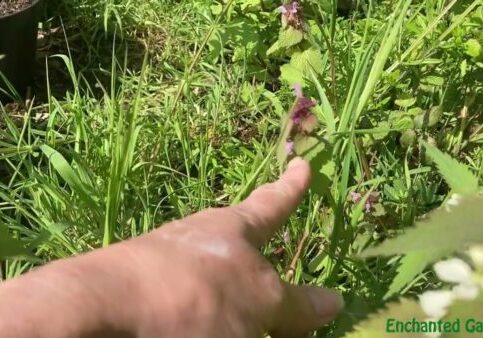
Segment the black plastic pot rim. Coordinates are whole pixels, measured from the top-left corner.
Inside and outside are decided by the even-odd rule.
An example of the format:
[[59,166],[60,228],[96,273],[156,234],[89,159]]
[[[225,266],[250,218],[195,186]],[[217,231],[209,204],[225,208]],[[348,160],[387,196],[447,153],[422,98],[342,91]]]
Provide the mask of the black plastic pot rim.
[[40,0],[33,0],[31,4],[29,6],[25,7],[22,9],[16,12],[1,16],[0,15],[0,20],[18,15],[28,10],[32,7],[36,5]]

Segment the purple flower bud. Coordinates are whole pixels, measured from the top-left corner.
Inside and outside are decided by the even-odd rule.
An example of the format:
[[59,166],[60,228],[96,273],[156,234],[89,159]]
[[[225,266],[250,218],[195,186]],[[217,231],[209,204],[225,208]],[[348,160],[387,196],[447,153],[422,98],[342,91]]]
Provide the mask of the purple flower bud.
[[292,121],[297,127],[298,132],[306,133],[310,133],[318,126],[318,121],[314,114],[310,111],[312,107],[316,106],[316,101],[304,97],[301,85],[297,83],[293,85],[294,93],[296,97],[295,103],[290,115]]
[[351,192],[351,198],[353,203],[357,203],[361,200],[362,196],[362,194],[357,192]]
[[302,8],[298,1],[293,1],[283,5],[278,8],[279,11],[282,15],[282,23],[285,25],[291,26],[294,28],[299,30],[303,28],[303,17]]
[[365,206],[365,212],[368,213],[370,212],[373,206],[372,201],[371,203],[368,199],[368,201],[366,201]]
[[[375,203],[377,203],[377,202],[379,198],[379,193],[377,192],[371,192],[367,198],[364,206],[365,210],[366,213],[370,213],[373,208]],[[365,194],[366,193],[352,192],[351,193],[351,198],[352,202],[356,204],[360,202],[364,196]]]

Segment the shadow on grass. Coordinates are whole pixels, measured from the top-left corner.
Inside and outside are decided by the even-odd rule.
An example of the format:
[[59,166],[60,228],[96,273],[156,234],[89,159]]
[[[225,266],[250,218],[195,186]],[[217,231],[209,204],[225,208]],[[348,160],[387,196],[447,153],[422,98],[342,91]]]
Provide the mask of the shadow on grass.
[[39,32],[37,60],[37,71],[34,82],[33,90],[36,96],[36,103],[47,102],[49,94],[59,99],[65,97],[66,93],[74,91],[74,82],[68,68],[62,59],[55,55],[65,55],[69,57],[72,63],[75,75],[78,79],[78,85],[90,91],[96,96],[103,95],[100,85],[109,92],[112,78],[111,73],[113,59],[117,64],[117,69],[123,69],[132,75],[140,72],[146,51],[145,32],[139,31],[133,32],[119,31],[118,26],[115,22],[107,21],[107,29],[102,15],[97,15],[92,11],[87,14],[76,12],[64,5],[57,8],[47,8],[42,28]]

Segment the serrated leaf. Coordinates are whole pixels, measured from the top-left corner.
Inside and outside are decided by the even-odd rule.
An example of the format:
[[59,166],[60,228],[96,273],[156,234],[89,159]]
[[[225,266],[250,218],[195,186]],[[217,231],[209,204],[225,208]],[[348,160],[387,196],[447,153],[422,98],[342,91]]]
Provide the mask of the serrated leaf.
[[324,250],[322,250],[309,262],[308,267],[308,271],[311,273],[319,272],[320,271],[329,265],[330,261],[330,258]]
[[427,265],[432,261],[432,257],[428,256],[427,252],[415,252],[407,254],[407,255],[400,259],[400,264],[397,269],[397,274],[390,285],[389,289],[384,297],[386,299],[394,295],[399,293],[402,289],[416,278],[419,274],[423,272]]
[[312,180],[311,189],[316,193],[323,195],[327,193],[332,180],[331,179],[335,171],[335,165],[332,159],[332,146],[324,139],[313,137],[302,136],[295,139],[294,149],[296,154],[302,157],[310,163],[312,174]]
[[304,36],[302,31],[297,30],[292,27],[288,27],[287,29],[282,30],[277,41],[268,49],[267,54],[268,55],[272,54],[282,49],[287,49],[294,46],[302,41]]
[[438,170],[450,187],[454,193],[465,194],[471,194],[478,191],[478,180],[465,165],[459,162],[448,155],[442,152],[434,146],[427,143],[423,143],[427,154],[434,162],[438,168]]
[[397,130],[404,131],[408,129],[412,129],[414,126],[413,118],[410,115],[408,111],[408,113],[404,113],[399,111],[394,111],[390,113],[388,120],[390,127]]
[[368,257],[380,255],[389,256],[389,255],[406,254],[417,252],[424,253],[428,256],[428,264],[438,260],[446,255],[462,250],[469,245],[483,242],[483,197],[476,195],[474,196],[464,196],[460,197],[457,204],[447,205],[432,212],[428,215],[427,219],[417,222],[415,227],[407,229],[405,233],[395,238],[387,240],[377,247],[365,250],[360,257]]
[[305,85],[305,81],[304,74],[298,69],[292,65],[290,64],[286,64],[280,67],[280,69],[281,73],[280,78],[284,81],[291,85],[295,84],[296,83],[300,84],[303,86]]
[[359,323],[355,327],[355,331],[349,333],[344,336],[346,338],[390,338],[395,336],[400,337],[414,337],[414,333],[403,333],[387,332],[391,328],[390,324],[390,320],[404,321],[410,321],[414,318],[417,320],[424,320],[425,316],[418,302],[414,300],[402,299],[400,302],[388,304],[385,309],[383,309],[374,314],[370,314],[369,318]]
[[301,52],[297,52],[293,54],[290,64],[302,72],[307,78],[313,70],[317,74],[322,74],[324,66],[323,63],[323,57],[320,50],[314,48],[310,48]]
[[320,51],[314,48],[310,48],[302,52],[297,52],[293,53],[290,63],[286,64],[281,67],[281,79],[290,84],[298,83],[304,86],[306,82],[306,78],[311,78],[315,72],[315,74],[323,74],[324,64],[323,57]]
[[8,258],[12,258],[20,256],[30,256],[31,254],[24,246],[23,242],[13,237],[9,232],[7,226],[0,225],[0,261]]

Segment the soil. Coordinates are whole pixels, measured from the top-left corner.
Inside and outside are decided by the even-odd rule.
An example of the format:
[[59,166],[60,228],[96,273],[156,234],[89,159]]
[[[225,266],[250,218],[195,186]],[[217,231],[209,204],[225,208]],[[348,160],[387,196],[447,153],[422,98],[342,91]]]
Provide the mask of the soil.
[[33,0],[0,0],[0,17],[4,16],[18,12],[32,4]]

